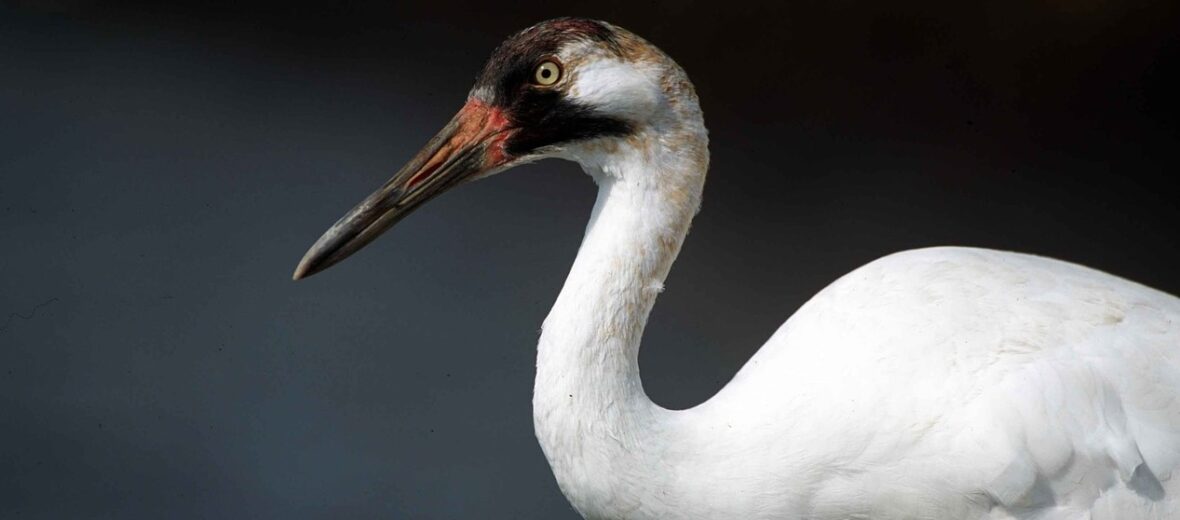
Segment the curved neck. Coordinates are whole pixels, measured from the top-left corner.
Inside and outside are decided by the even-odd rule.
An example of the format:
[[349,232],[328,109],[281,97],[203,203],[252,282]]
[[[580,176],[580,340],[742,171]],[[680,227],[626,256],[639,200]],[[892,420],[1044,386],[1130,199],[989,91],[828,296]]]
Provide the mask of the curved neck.
[[[564,286],[544,324],[538,350],[538,369],[535,393],[538,418],[550,404],[558,411],[586,407],[593,413],[644,412],[652,405],[643,391],[639,376],[638,351],[648,316],[687,231],[689,217],[670,215],[660,207],[661,197],[647,188],[614,178],[602,178],[595,207],[578,255]],[[619,409],[625,402],[632,410]],[[558,398],[552,401],[541,398]]]
[[646,448],[666,430],[666,418],[672,413],[654,404],[644,392],[639,374],[638,351],[649,313],[683,241],[699,203],[708,156],[703,151],[703,127],[693,148],[665,152],[616,150],[602,162],[578,159],[599,184],[598,198],[582,244],[567,281],[545,323],[539,344],[534,399],[534,419],[537,436],[563,491],[579,511],[602,506],[604,493],[614,503],[627,499],[619,494],[629,481],[650,483],[652,475],[640,476],[652,461],[645,461]]

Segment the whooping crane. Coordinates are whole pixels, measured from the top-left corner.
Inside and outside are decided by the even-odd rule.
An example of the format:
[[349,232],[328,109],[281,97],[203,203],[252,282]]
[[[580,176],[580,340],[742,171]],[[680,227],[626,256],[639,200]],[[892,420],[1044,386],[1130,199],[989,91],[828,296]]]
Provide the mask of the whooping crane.
[[616,25],[569,18],[547,21],[513,35],[494,52],[458,114],[393,178],[332,226],[310,249],[294,273],[297,280],[327,268],[355,252],[421,204],[456,185],[550,156],[578,162],[600,188],[578,257],[544,325],[538,348],[534,404],[535,433],[563,492],[582,516],[595,519],[1163,519],[1180,517],[1180,299],[1165,293],[1078,265],[1029,255],[972,248],[936,248],[902,252],[872,262],[836,280],[799,309],[717,395],[690,410],[668,411],[649,400],[641,385],[637,355],[645,323],[699,204],[709,158],[706,132],[694,88],[681,68],[654,46]]

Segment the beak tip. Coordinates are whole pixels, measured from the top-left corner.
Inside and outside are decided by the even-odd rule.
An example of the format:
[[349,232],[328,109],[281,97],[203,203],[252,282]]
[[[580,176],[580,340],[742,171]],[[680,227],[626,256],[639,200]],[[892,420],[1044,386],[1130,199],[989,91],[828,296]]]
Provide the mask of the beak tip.
[[292,281],[298,281],[310,276],[310,274],[302,262],[295,270],[292,276]]
[[328,266],[318,260],[321,259],[309,252],[299,263],[292,275],[292,281],[298,281],[307,278],[321,271]]

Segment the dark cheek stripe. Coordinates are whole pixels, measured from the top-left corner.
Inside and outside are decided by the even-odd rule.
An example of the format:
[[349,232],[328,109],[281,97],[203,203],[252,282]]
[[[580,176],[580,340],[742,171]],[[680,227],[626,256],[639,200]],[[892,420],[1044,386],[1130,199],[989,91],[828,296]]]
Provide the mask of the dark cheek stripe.
[[506,147],[509,154],[516,155],[523,155],[543,147],[603,137],[624,136],[632,133],[632,127],[628,122],[596,113],[592,110],[576,105],[562,99],[546,107],[542,105],[539,110],[528,111],[527,119],[518,122],[519,129],[509,137]]

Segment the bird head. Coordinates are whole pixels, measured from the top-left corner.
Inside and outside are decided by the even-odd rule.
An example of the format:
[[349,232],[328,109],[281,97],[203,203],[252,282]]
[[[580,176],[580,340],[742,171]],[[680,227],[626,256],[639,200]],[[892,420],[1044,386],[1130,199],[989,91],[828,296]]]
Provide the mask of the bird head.
[[296,281],[328,268],[359,250],[423,203],[457,185],[547,157],[571,159],[584,164],[668,125],[686,108],[677,104],[683,98],[692,101],[684,104],[697,112],[695,92],[678,66],[654,46],[627,31],[604,22],[572,18],[548,20],[510,36],[493,52],[459,112],[394,176],[335,223],[306,253],[292,276]]

